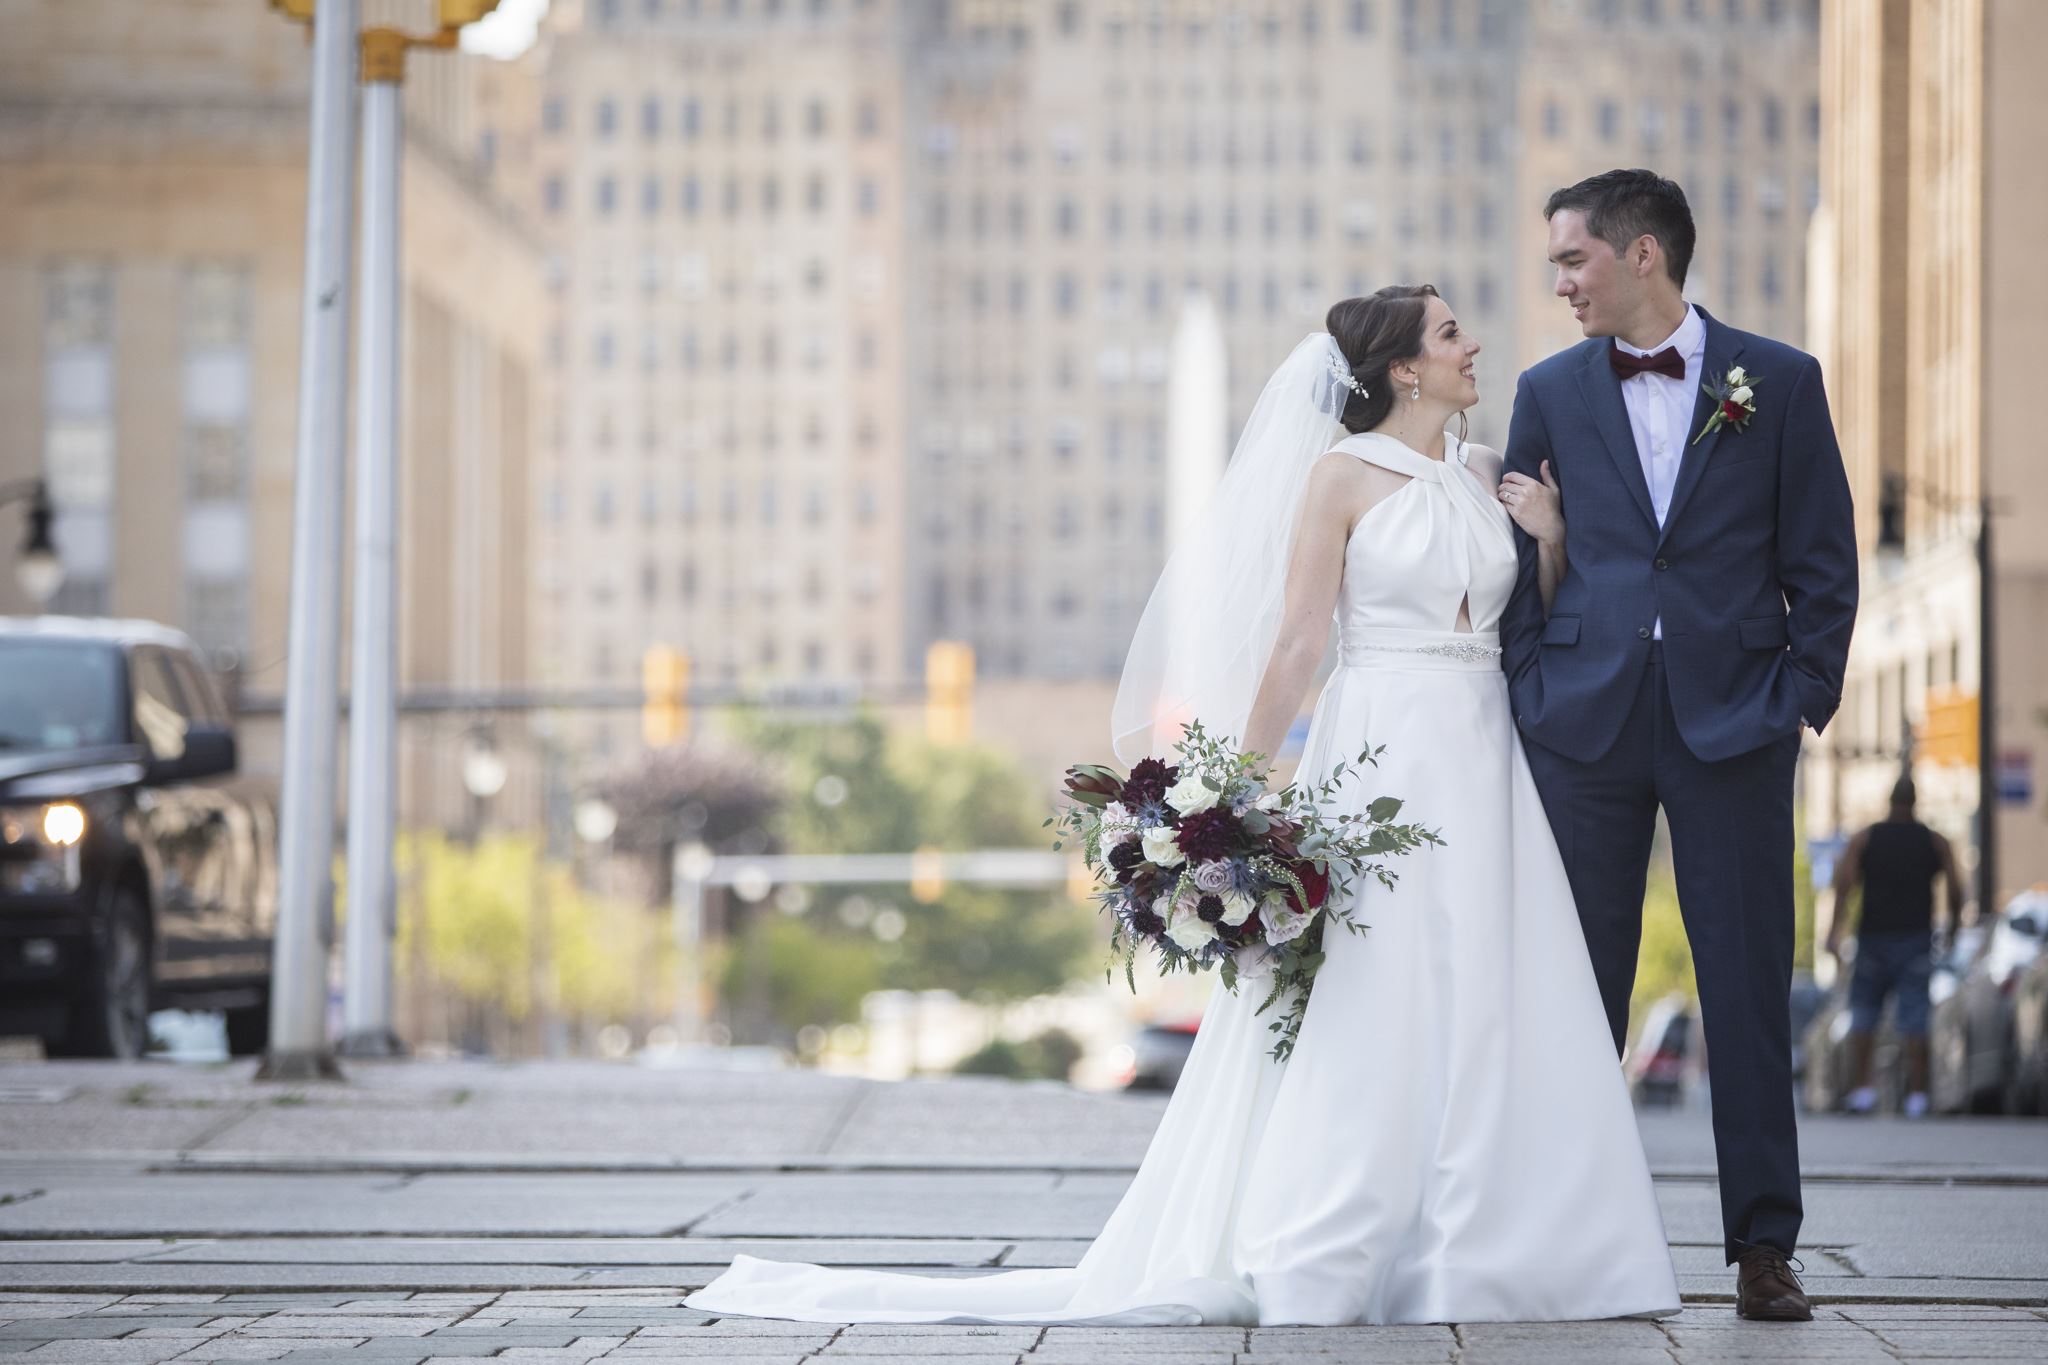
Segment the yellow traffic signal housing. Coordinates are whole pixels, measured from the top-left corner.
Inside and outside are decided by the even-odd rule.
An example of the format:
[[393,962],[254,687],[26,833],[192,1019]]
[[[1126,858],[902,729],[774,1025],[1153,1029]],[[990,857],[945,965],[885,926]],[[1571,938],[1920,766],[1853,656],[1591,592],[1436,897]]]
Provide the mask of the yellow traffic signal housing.
[[666,646],[650,646],[643,655],[643,696],[642,725],[644,742],[650,746],[661,747],[682,742],[688,735],[690,720],[688,703],[689,659],[683,652]]
[[1976,767],[1979,762],[1979,697],[1974,693],[1966,693],[1959,688],[1947,688],[1928,692],[1925,723],[1919,737],[1919,755],[1927,760],[1943,764]]
[[438,0],[438,19],[442,30],[459,29],[484,18],[497,8],[500,0]]
[[975,655],[972,645],[958,641],[937,641],[928,646],[926,661],[926,725],[928,739],[938,743],[963,743],[972,736],[972,700],[975,672]]
[[945,883],[941,854],[936,849],[920,848],[911,855],[910,892],[914,900],[926,904],[937,902],[944,895]]

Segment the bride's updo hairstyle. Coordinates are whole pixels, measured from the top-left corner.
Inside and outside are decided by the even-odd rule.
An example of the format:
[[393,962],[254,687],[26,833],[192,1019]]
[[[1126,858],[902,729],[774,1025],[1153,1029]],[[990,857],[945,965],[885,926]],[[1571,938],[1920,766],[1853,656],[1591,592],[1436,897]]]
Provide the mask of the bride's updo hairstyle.
[[1340,348],[1367,396],[1351,390],[1341,416],[1342,425],[1353,434],[1371,430],[1385,419],[1393,405],[1395,385],[1388,372],[1392,363],[1417,357],[1424,351],[1424,322],[1428,298],[1439,296],[1433,284],[1387,286],[1368,296],[1345,299],[1330,307],[1324,327]]

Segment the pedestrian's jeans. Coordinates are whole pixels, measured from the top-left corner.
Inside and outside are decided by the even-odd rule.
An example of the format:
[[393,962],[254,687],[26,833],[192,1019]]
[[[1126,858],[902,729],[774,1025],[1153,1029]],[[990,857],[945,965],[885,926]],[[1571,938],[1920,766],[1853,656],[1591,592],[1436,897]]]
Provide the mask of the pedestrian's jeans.
[[1927,1033],[1929,1009],[1929,980],[1931,972],[1931,934],[1925,931],[1868,933],[1859,936],[1850,991],[1851,1030],[1861,1033],[1875,1032],[1887,994],[1895,996],[1894,1029],[1901,1037],[1921,1037]]

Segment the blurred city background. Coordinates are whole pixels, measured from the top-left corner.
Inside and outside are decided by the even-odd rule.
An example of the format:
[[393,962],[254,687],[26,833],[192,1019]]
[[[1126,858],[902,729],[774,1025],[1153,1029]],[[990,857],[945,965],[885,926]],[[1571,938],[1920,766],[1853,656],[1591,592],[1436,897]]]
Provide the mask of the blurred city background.
[[[1184,510],[1211,483],[1268,371],[1343,296],[1428,279],[1485,344],[1473,438],[1502,444],[1515,374],[1579,336],[1545,263],[1540,205],[1552,189],[1611,166],[1654,166],[1686,187],[1701,233],[1687,294],[1725,320],[1819,354],[1857,502],[1865,587],[1843,709],[1802,760],[1798,1009],[1808,1098],[1831,1106],[1844,1088],[1842,975],[1827,952],[1837,858],[1905,773],[1959,855],[1969,931],[1946,937],[1936,970],[1936,1107],[2039,1109],[2048,1075],[2048,800],[2048,474],[2023,413],[2048,350],[2040,138],[2048,129],[2048,6],[2015,0],[907,0],[363,0],[362,22],[429,36],[467,9],[459,43],[400,54],[396,249],[315,299],[354,321],[326,492],[305,493],[309,165],[315,60],[303,0],[0,0],[0,808],[45,830],[55,871],[12,870],[5,963],[18,1051],[263,1052],[284,962],[316,964],[320,1040],[437,1057],[622,1057],[893,1076],[960,1070],[1066,1079],[1087,1088],[1170,1085],[1209,982],[1106,979],[1106,941],[1077,862],[1042,827],[1064,766],[1100,760],[1123,651]],[[333,787],[312,881],[280,869],[295,553],[309,515],[334,519],[332,679],[341,721],[299,780]],[[1685,1103],[1701,1082],[1689,966],[1666,859],[1651,885],[1631,1070],[1643,1098]],[[130,897],[137,963],[29,915],[29,901],[90,879],[47,823],[58,805],[125,823],[134,845],[102,894]],[[366,805],[347,715],[377,631],[390,669],[388,801]],[[373,410],[395,424],[388,525],[357,514]],[[393,273],[396,348],[359,350],[379,268]],[[146,1028],[71,1027],[124,990]],[[361,951],[386,998],[352,1016],[349,961]],[[396,354],[390,406],[358,409],[359,390]],[[367,168],[343,222],[378,203]],[[285,921],[311,946],[272,958]]]

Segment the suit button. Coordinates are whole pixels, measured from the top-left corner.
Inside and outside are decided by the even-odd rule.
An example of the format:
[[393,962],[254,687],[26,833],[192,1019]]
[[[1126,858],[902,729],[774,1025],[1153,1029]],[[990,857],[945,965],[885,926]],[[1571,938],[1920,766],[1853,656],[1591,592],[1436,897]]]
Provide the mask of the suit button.
[[1649,627],[1639,627],[1637,634],[1642,639],[1649,639],[1652,633]]
[[1668,560],[1663,558],[1657,558],[1654,563],[1654,569],[1661,571],[1668,569],[1669,565]]

